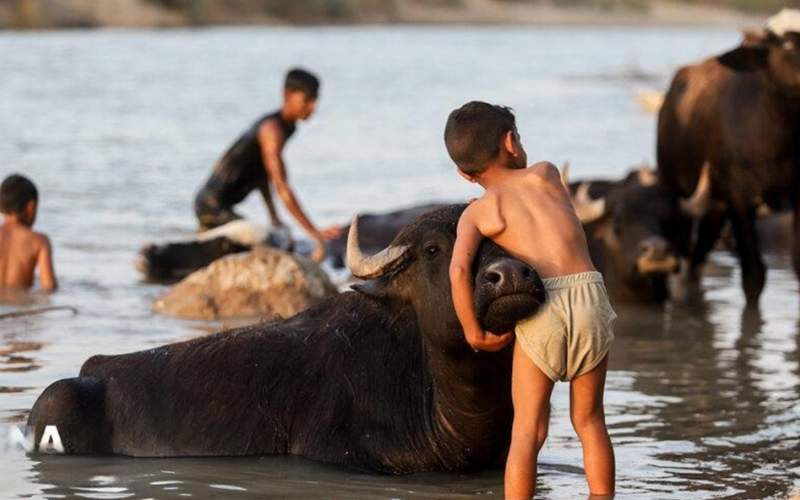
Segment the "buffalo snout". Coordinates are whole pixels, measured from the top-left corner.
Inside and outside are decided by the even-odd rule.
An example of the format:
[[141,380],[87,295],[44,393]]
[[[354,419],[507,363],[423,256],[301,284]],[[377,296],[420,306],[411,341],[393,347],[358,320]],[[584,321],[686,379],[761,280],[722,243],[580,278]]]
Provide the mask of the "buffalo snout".
[[679,262],[673,248],[665,238],[658,236],[650,236],[639,243],[639,254],[637,260],[637,269],[642,275],[671,273],[677,271],[679,267]]
[[506,295],[512,293],[530,293],[534,295],[543,292],[543,286],[538,274],[534,271],[532,267],[525,263],[515,259],[502,259],[485,267],[479,274],[478,279],[481,286],[493,289],[497,296]]
[[517,321],[535,312],[546,299],[545,289],[541,279],[536,271],[532,267],[521,261],[510,258],[501,258],[487,265],[479,270],[476,277],[476,281],[478,296],[479,314],[486,329],[495,332],[503,332],[512,330]]
[[653,236],[642,241],[639,245],[639,252],[640,256],[655,259],[662,259],[667,257],[671,252],[670,245],[663,237]]

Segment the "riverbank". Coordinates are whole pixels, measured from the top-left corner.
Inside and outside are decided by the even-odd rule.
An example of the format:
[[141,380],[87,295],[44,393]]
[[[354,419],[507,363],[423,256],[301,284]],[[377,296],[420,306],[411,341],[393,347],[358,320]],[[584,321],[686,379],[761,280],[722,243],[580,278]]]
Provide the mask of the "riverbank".
[[0,29],[44,29],[122,27],[169,27],[223,25],[396,24],[503,24],[526,25],[596,25],[715,26],[752,27],[761,25],[765,16],[721,6],[663,0],[555,0],[548,2],[513,0],[336,0],[256,1],[246,4],[221,0],[185,1],[173,0],[0,0]]

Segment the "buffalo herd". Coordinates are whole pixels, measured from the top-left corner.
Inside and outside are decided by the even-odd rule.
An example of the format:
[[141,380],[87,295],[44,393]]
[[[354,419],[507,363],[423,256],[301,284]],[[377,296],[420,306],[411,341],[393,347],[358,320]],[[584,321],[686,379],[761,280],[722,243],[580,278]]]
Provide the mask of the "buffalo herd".
[[[67,454],[117,454],[140,457],[293,454],[325,462],[389,473],[466,470],[500,465],[507,450],[512,414],[510,395],[510,350],[477,354],[465,343],[451,300],[448,271],[457,220],[465,206],[434,203],[381,214],[363,214],[347,228],[347,236],[329,243],[330,266],[347,266],[359,284],[293,317],[128,354],[90,357],[77,377],[59,380],[44,389],[28,419],[38,441],[46,425],[56,425]],[[586,232],[592,256],[615,301],[664,302],[671,297],[670,283],[676,279],[695,281],[709,252],[725,240],[738,256],[747,305],[756,306],[766,278],[758,227],[765,214],[796,212],[800,191],[800,30],[782,19],[723,54],[677,70],[658,114],[656,168],[634,170],[622,179],[563,179]],[[499,333],[511,330],[516,321],[535,312],[546,296],[537,271],[485,240],[474,265],[475,307],[485,328]],[[175,280],[225,254],[247,250],[257,244],[272,244],[302,252],[302,246],[239,223],[187,241],[150,246],[141,251],[137,267],[150,280]],[[799,223],[792,222],[792,257],[800,275]]]

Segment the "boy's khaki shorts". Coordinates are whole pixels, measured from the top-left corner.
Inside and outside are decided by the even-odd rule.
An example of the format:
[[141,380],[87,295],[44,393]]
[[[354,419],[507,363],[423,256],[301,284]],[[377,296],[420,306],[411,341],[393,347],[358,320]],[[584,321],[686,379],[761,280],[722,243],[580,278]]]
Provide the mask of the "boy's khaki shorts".
[[537,313],[517,323],[515,330],[516,338],[522,349],[542,372],[553,381],[569,381],[595,368],[605,357],[614,339],[613,325],[617,316],[611,307],[601,273],[595,272],[586,272],[542,280],[547,291],[547,300]]

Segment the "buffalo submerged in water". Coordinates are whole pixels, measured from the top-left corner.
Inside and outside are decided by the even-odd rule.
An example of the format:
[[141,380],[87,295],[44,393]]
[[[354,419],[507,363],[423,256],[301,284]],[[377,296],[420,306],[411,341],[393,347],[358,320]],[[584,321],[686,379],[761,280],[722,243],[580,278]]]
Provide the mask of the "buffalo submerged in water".
[[573,182],[569,186],[576,212],[583,223],[593,263],[603,273],[610,295],[617,300],[632,302],[662,302],[670,298],[669,276],[680,271],[682,261],[687,260],[690,253],[692,225],[702,214],[710,196],[709,173],[706,168],[689,198],[675,198],[658,182],[658,178],[652,171],[640,169],[629,173],[624,179],[617,181],[606,180]]
[[[320,461],[390,473],[463,470],[501,465],[508,446],[512,416],[510,384],[512,348],[495,353],[474,353],[465,341],[451,302],[448,270],[458,218],[465,206],[459,205],[436,210],[408,225],[386,249],[371,257],[360,254],[357,223],[352,225],[347,258],[355,275],[369,280],[292,318],[233,330],[130,354],[92,357],[83,365],[79,377],[59,380],[46,388],[33,407],[29,421],[39,443],[45,426],[56,425],[67,454],[116,454],[143,457],[293,454]],[[535,312],[546,296],[536,271],[487,241],[482,244],[474,266],[476,309],[487,330],[509,332],[517,321]]]

